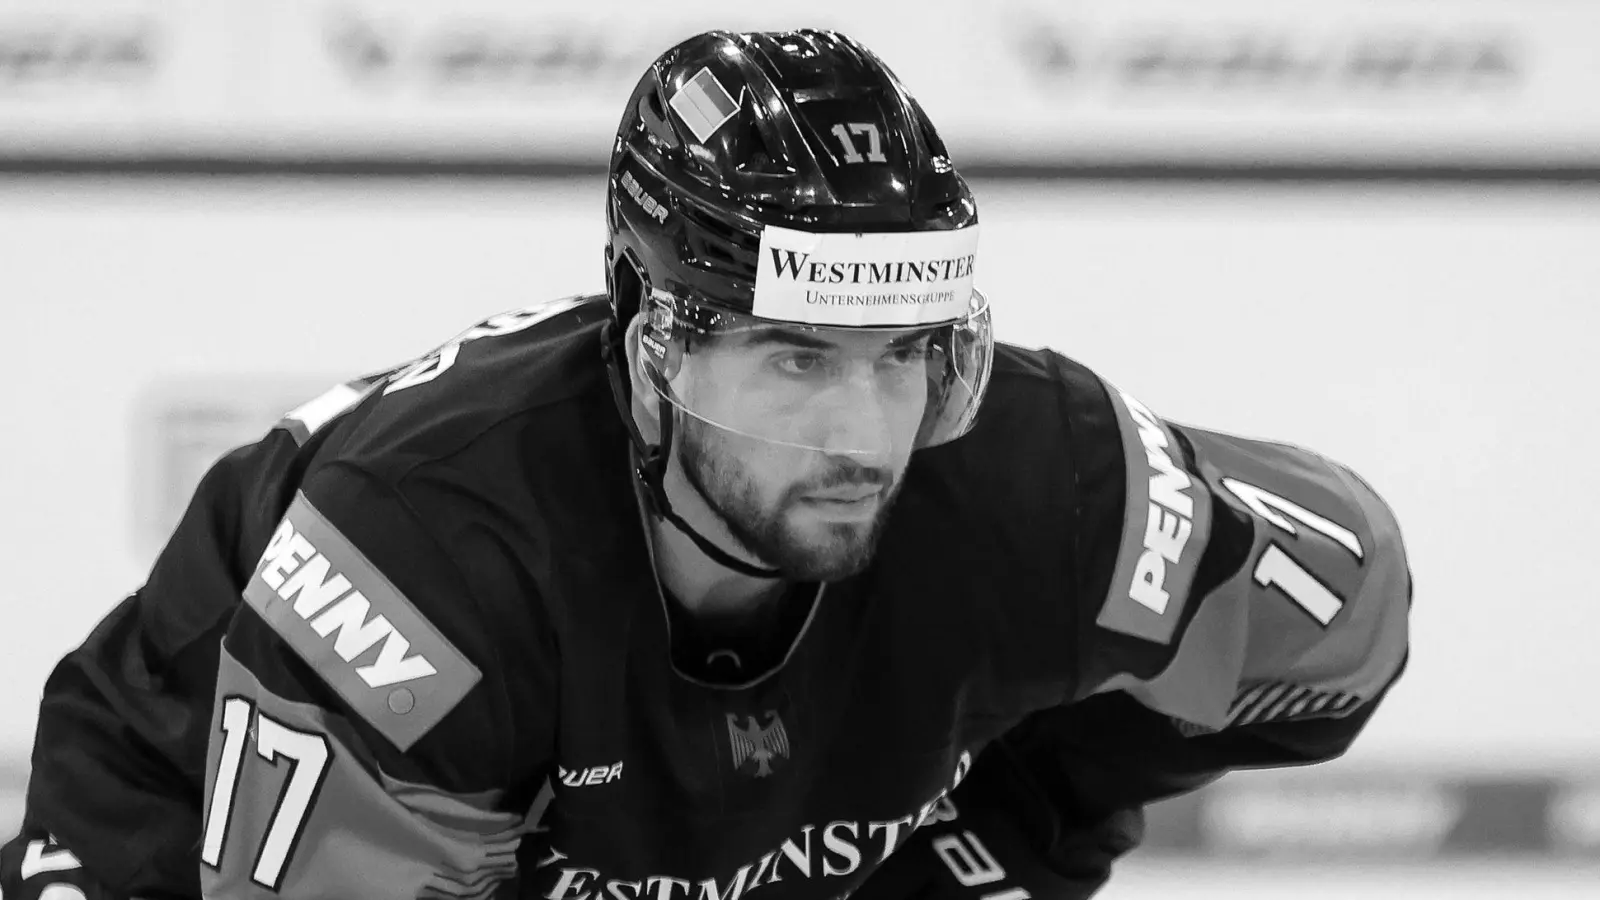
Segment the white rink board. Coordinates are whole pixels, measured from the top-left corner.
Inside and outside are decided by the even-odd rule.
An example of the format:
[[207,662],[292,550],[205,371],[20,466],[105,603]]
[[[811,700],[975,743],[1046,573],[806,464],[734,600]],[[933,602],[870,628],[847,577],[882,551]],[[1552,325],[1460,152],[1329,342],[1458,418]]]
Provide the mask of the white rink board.
[[1589,900],[1600,895],[1600,868],[1536,866],[1490,862],[1448,865],[1387,866],[1362,869],[1335,866],[1317,867],[1241,866],[1182,862],[1127,862],[1095,900]]
[[1069,4],[1029,0],[812,0],[804,5],[732,3],[727,0],[591,0],[582,4],[529,3],[522,0],[83,0],[7,0],[0,17],[0,69],[0,151],[51,155],[214,154],[291,159],[314,155],[604,162],[620,110],[645,66],[667,47],[703,29],[839,28],[873,48],[924,103],[957,158],[995,163],[1588,164],[1600,157],[1600,117],[1592,100],[1600,81],[1592,50],[1600,9],[1577,0],[1330,0],[1287,8],[1272,0],[1075,0]]
[[[1586,651],[1600,625],[1585,548],[1600,545],[1585,450],[1596,439],[1594,385],[1599,384],[1600,188],[1579,185],[1489,186],[979,183],[984,230],[976,281],[995,300],[1001,337],[1050,344],[1084,361],[1169,418],[1304,443],[1356,467],[1395,505],[1416,570],[1415,654],[1410,672],[1349,758],[1352,763],[1404,762],[1442,770],[1538,769],[1600,759],[1600,710],[1587,686],[1600,683],[1600,657]],[[6,346],[0,474],[0,556],[7,621],[0,653],[0,759],[22,760],[31,740],[38,693],[53,662],[143,577],[158,537],[141,517],[141,497],[163,474],[140,432],[151,393],[164,383],[329,383],[424,351],[481,315],[601,285],[601,191],[597,182],[199,180],[0,179],[0,252],[5,263],[0,335]],[[263,393],[239,401],[269,417],[278,399]]]

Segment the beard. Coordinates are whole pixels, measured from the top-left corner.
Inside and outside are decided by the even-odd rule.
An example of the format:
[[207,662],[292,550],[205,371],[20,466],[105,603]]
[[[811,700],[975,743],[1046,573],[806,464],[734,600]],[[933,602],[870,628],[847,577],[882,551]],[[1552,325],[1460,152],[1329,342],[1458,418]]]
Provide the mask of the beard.
[[[689,483],[722,521],[742,548],[790,580],[803,582],[836,581],[863,572],[870,563],[900,486],[890,470],[863,466],[847,457],[831,456],[827,470],[787,487],[774,502],[765,502],[755,479],[730,446],[730,439],[719,427],[686,415],[681,428],[680,463]],[[812,492],[853,485],[877,485],[881,490],[878,507],[870,520],[841,522],[817,521],[808,524],[796,521],[793,512],[803,504],[803,497]]]

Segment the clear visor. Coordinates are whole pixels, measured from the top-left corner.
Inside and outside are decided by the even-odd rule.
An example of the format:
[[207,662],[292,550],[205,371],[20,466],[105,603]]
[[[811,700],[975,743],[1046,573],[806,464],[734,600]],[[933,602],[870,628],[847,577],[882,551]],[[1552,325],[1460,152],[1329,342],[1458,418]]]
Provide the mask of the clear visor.
[[986,389],[994,350],[987,299],[974,289],[966,315],[956,320],[909,326],[826,326],[777,321],[731,311],[657,290],[644,303],[640,363],[654,391],[684,414],[734,434],[796,448],[839,454],[880,457],[944,443],[969,431]]

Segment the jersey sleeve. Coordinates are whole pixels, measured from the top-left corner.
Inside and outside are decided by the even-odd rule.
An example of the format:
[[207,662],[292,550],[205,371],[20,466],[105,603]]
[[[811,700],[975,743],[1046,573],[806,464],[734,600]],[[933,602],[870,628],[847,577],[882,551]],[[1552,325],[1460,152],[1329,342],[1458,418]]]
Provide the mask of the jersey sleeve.
[[1120,690],[1202,732],[1259,722],[1342,717],[1375,700],[1400,672],[1407,650],[1411,579],[1398,524],[1385,502],[1350,469],[1306,449],[1166,423],[1133,397],[1110,387],[1125,454],[1124,522],[1109,588],[1086,635],[1106,648],[1085,657],[1103,667],[1085,680],[1093,691]]
[[236,548],[257,539],[239,512],[258,503],[276,473],[291,463],[295,445],[279,433],[222,456],[205,474],[144,585],[108,612],[81,644],[62,657],[44,686],[31,761],[25,816],[78,856],[97,881],[128,895],[197,893],[198,874],[193,851],[199,836],[196,800],[204,774],[207,720],[213,697],[220,642],[239,600],[238,585],[231,563]]
[[1085,466],[1077,481],[1079,595],[1070,702],[1037,712],[1006,737],[1071,820],[1089,822],[1199,787],[1232,769],[1314,763],[1340,755],[1350,746],[1403,670],[1407,658],[1411,576],[1395,515],[1368,484],[1346,467],[1302,448],[1229,435],[1167,422],[1127,393],[1108,385],[1094,402],[1098,443],[1122,448]]
[[515,620],[487,625],[480,582],[496,563],[445,551],[417,508],[391,488],[351,466],[318,468],[294,497],[245,586],[244,601],[223,642],[207,765],[201,868],[204,896],[216,898],[277,897],[306,898],[488,897],[513,878],[521,827],[542,769],[537,735],[545,730],[536,710],[546,667],[534,638],[513,679],[500,661],[507,643],[523,637]]

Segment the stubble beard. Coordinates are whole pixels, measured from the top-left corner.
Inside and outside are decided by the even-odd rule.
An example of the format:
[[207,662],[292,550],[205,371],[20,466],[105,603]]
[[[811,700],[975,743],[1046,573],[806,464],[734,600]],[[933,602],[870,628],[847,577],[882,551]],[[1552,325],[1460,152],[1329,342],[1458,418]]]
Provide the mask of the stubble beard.
[[[775,503],[765,506],[757,486],[714,425],[685,416],[679,448],[681,467],[688,481],[743,549],[794,582],[833,582],[861,573],[870,564],[900,486],[888,473],[869,469],[840,456],[826,474],[788,487]],[[795,524],[791,514],[807,491],[863,482],[886,485],[873,518],[863,522],[821,522],[805,527]]]

